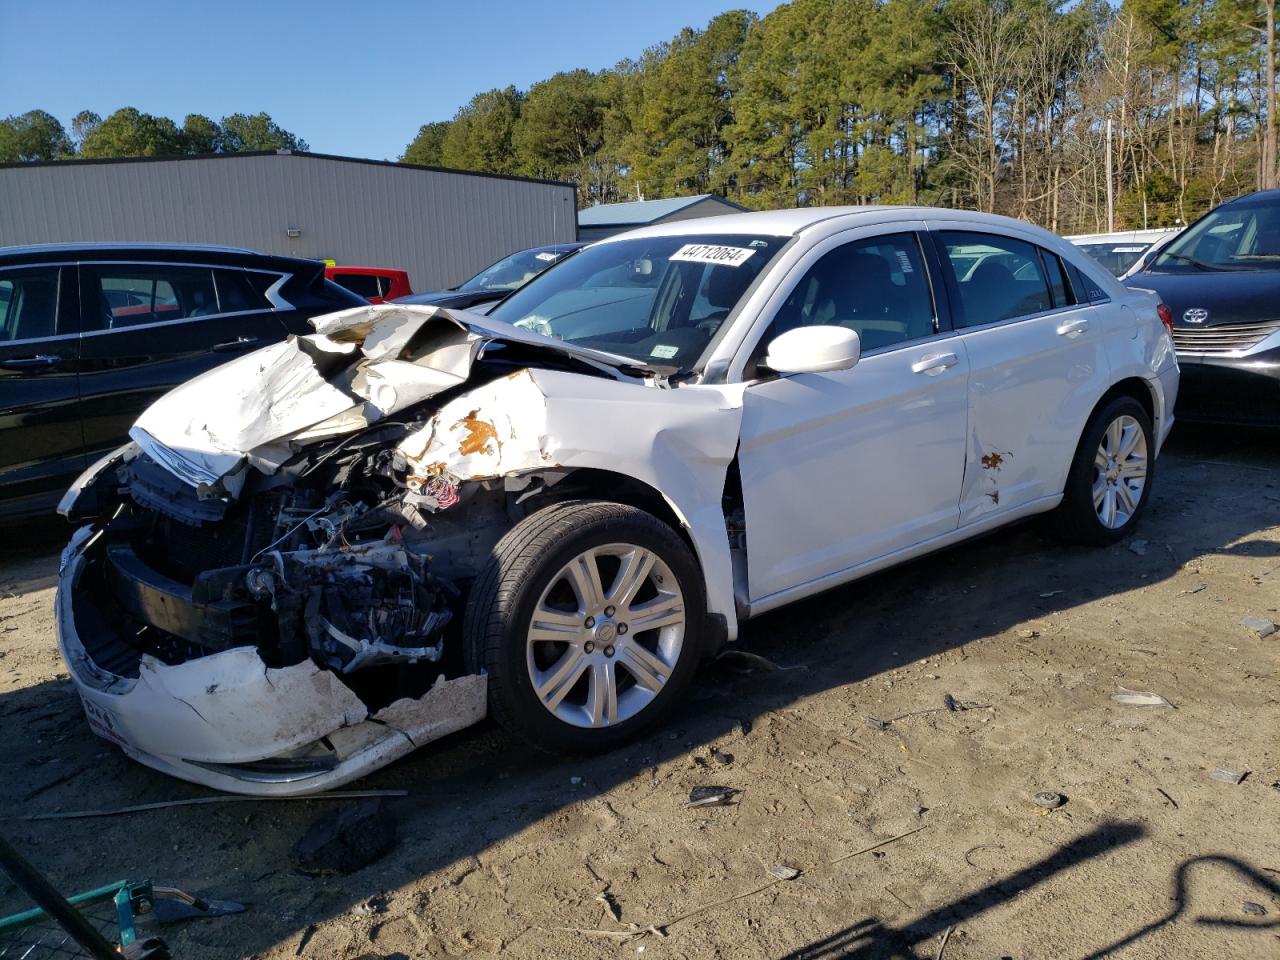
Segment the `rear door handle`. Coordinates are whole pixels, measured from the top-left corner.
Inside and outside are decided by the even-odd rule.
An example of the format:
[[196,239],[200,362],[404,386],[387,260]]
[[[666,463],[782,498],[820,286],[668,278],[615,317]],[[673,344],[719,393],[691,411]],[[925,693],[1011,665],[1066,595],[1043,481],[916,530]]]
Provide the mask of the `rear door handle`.
[[0,361],[0,367],[7,369],[30,369],[51,368],[60,363],[62,358],[54,355],[36,355],[36,356],[8,359]]
[[1089,325],[1087,318],[1076,318],[1071,320],[1066,321],[1057,327],[1057,334],[1061,336],[1077,336],[1087,331]]
[[953,353],[942,353],[925,356],[912,365],[911,369],[913,373],[935,375],[939,374],[948,368],[958,363],[958,357]]
[[240,337],[236,339],[217,344],[211,348],[213,352],[234,352],[249,349],[261,342],[259,337]]

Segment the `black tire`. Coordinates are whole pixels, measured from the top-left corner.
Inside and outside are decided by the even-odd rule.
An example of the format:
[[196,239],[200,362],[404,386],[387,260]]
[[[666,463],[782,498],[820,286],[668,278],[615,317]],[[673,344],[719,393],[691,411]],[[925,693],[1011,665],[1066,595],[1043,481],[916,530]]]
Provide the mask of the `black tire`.
[[[692,679],[701,658],[705,618],[705,590],[701,571],[687,544],[666,524],[639,508],[606,501],[571,501],[551,505],[519,521],[500,541],[470,592],[464,618],[465,647],[471,670],[487,670],[489,709],[497,721],[511,733],[540,749],[553,753],[586,754],[607,751],[660,724],[678,703]],[[633,544],[654,553],[674,575],[682,595],[685,615],[683,643],[659,692],[635,715],[604,727],[577,727],[552,713],[536,695],[527,658],[528,631],[535,608],[564,566],[588,549],[618,543]],[[628,639],[636,641],[647,634],[639,633]],[[620,684],[628,681],[624,671]]]
[[[1071,542],[1101,546],[1112,545],[1133,532],[1148,504],[1155,475],[1155,447],[1151,421],[1146,409],[1131,396],[1118,396],[1102,405],[1090,419],[1084,430],[1067,478],[1063,500],[1052,515],[1053,526],[1060,537]],[[1137,423],[1143,434],[1147,451],[1145,483],[1135,508],[1120,526],[1111,527],[1104,524],[1094,504],[1093,489],[1096,477],[1095,458],[1108,428],[1120,417],[1130,417]]]

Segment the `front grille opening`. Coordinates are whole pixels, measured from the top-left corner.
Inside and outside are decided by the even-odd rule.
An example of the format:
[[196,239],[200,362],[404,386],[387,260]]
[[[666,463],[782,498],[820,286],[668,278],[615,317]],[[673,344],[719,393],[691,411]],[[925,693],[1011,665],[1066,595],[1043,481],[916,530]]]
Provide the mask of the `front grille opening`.
[[1226,355],[1250,349],[1280,329],[1280,320],[1264,323],[1223,325],[1203,328],[1175,327],[1172,332],[1175,347],[1181,351],[1217,355]]

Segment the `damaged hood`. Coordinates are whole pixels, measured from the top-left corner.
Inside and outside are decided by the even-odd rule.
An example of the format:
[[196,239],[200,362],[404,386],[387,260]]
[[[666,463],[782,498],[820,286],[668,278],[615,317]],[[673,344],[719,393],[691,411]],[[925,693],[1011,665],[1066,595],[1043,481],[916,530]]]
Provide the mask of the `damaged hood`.
[[473,314],[430,306],[389,304],[364,306],[311,319],[317,333],[286,340],[228,362],[172,390],[145,411],[130,432],[131,438],[160,465],[196,489],[218,486],[233,496],[240,490],[245,463],[270,474],[295,453],[299,444],[352,432],[467,381],[481,352],[491,343],[518,344],[561,358],[570,357],[619,379],[635,380],[636,372],[628,359],[580,348]]

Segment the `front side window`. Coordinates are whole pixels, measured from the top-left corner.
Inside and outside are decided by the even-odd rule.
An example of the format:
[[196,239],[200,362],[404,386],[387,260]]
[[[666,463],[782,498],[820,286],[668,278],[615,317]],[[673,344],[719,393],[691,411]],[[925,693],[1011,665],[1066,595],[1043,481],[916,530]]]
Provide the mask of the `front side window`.
[[93,326],[95,303],[98,329],[120,329],[146,324],[202,317],[217,314],[219,310],[212,269],[207,267],[134,264],[85,265],[89,280],[89,325]]
[[868,238],[847,243],[826,253],[812,265],[782,305],[761,344],[764,348],[777,336],[801,325],[832,325],[848,327],[858,333],[863,352],[933,335],[937,329],[936,313],[924,261],[916,235],[908,232]]
[[46,338],[55,335],[58,294],[58,267],[41,267],[0,271],[0,342]]
[[1270,197],[1258,197],[1228,203],[1212,211],[1168,244],[1145,270],[1156,272],[1205,272],[1239,270],[1280,270],[1280,202]]
[[976,232],[942,231],[940,235],[958,287],[960,306],[956,320],[959,327],[973,327],[1050,310],[1054,303],[1037,249],[1033,244],[1009,237]]
[[760,273],[790,238],[773,236],[700,234],[607,241],[587,247],[507,296],[488,317],[580,346],[623,356],[642,365],[690,371]]

